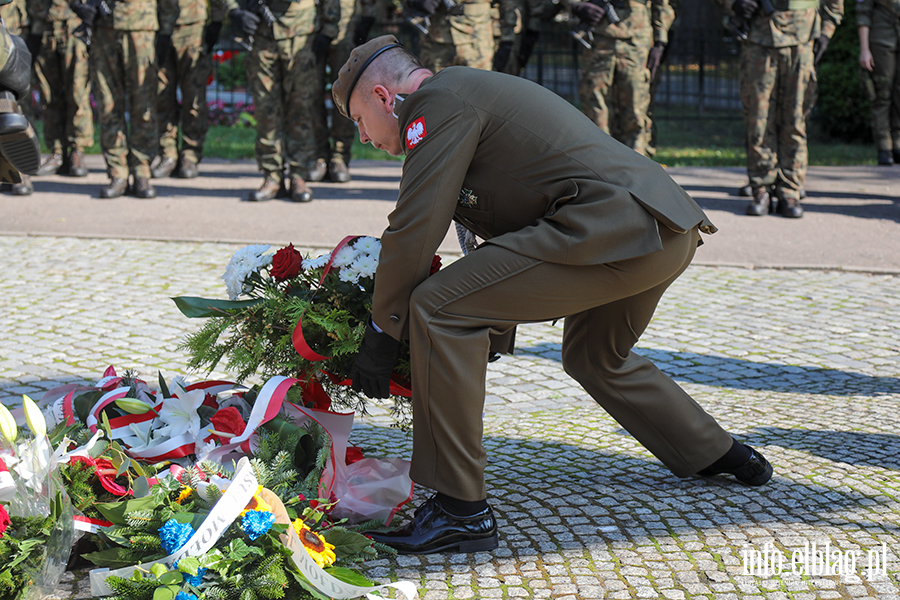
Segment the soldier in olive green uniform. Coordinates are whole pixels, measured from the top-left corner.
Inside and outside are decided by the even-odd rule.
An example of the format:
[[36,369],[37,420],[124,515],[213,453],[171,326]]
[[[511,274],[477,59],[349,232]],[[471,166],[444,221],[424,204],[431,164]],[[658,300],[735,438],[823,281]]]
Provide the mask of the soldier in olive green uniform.
[[808,158],[806,127],[808,115],[815,101],[816,91],[815,64],[824,51],[843,15],[843,0],[821,0],[803,0],[772,0],[774,12],[768,16],[756,0],[720,0],[738,19],[749,24],[747,38],[743,43],[740,62],[740,90],[746,126],[747,168],[753,198],[745,213],[757,216],[768,214],[774,206],[770,188],[774,186],[777,199],[777,211],[785,217],[800,218],[803,213],[800,203],[800,191],[804,187]]
[[348,168],[351,156],[351,149],[356,133],[355,125],[336,111],[332,111],[330,130],[328,124],[328,116],[325,104],[325,93],[326,83],[330,83],[325,69],[330,69],[330,73],[336,73],[348,58],[353,48],[365,42],[375,20],[376,4],[374,0],[341,0],[337,38],[328,41],[323,57],[317,57],[316,68],[317,78],[316,89],[318,94],[314,104],[314,124],[317,147],[317,160],[309,175],[310,181],[320,181],[327,175],[332,182],[343,183],[351,180]]
[[[154,178],[168,177],[177,168],[176,174],[183,178],[194,178],[199,174],[197,166],[202,158],[203,147],[208,128],[207,82],[212,72],[212,50],[217,40],[225,15],[238,7],[235,0],[157,0],[161,3],[173,3],[178,15],[171,32],[162,22],[159,35],[170,37],[171,44],[162,43],[158,46],[164,50],[164,56],[157,56],[159,82],[156,108],[159,137],[159,153],[150,172]],[[179,120],[181,124],[181,148],[179,153],[178,142]],[[176,87],[181,90],[181,106],[179,111]]]
[[408,4],[415,14],[428,16],[428,34],[421,37],[420,44],[420,57],[425,66],[436,72],[449,66],[466,66],[486,70],[491,70],[494,51],[493,32],[490,1],[481,0],[410,0]]
[[[25,0],[14,0],[0,8],[0,15],[3,19],[8,31],[12,35],[27,38],[29,33],[29,21]],[[10,190],[13,195],[23,196],[33,194],[33,185],[29,176],[23,173],[20,182],[11,184]],[[31,97],[18,101],[19,107],[30,123],[34,123],[34,116],[31,104]]]
[[668,0],[620,0],[613,3],[619,22],[615,23],[597,6],[588,2],[572,4],[571,11],[587,26],[591,26],[593,39],[589,48],[583,48],[581,56],[581,71],[579,79],[579,95],[583,112],[605,132],[610,133],[618,140],[641,154],[647,155],[650,136],[650,120],[647,113],[650,99],[650,71],[647,67],[652,48],[663,48],[668,41],[668,28],[663,20],[669,5]]
[[305,181],[317,158],[314,130],[314,105],[319,94],[313,45],[317,33],[333,40],[337,35],[337,22],[340,15],[339,0],[324,0],[318,17],[315,0],[269,0],[268,4],[275,18],[274,25],[261,20],[253,33],[253,45],[247,61],[247,71],[250,89],[254,100],[257,131],[255,148],[258,166],[265,176],[262,185],[248,196],[249,202],[270,200],[284,192],[285,168],[290,180],[290,200],[297,202],[310,202],[313,196]]
[[75,177],[86,177],[89,171],[84,164],[84,149],[94,145],[94,127],[92,110],[90,104],[90,74],[88,48],[85,42],[73,33],[82,22],[70,8],[67,0],[29,0],[30,35],[38,37],[40,52],[35,58],[35,77],[41,97],[45,142],[51,153],[37,174],[43,176],[58,173]]
[[900,0],[858,0],[856,11],[860,48],[860,64],[863,69],[863,81],[870,103],[872,131],[878,153],[878,163],[885,166],[900,162]]
[[[165,30],[171,30],[175,15],[165,9],[165,3],[159,7],[156,0],[118,0],[112,4],[112,14],[105,17],[95,14],[93,18],[93,40],[90,54],[93,73],[93,90],[100,110],[100,139],[110,181],[100,192],[100,198],[117,198],[129,190],[137,198],[153,198],[157,193],[150,183],[150,163],[158,148],[158,135],[155,112],[158,81],[156,63],[157,32],[162,22]],[[128,186],[129,174],[133,175],[133,184]],[[129,116],[127,124],[125,113],[127,108]]]

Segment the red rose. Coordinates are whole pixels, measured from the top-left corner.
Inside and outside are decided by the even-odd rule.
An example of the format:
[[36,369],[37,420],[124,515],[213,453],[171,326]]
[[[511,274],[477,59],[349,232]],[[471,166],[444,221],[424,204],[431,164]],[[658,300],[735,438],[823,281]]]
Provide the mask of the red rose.
[[[211,418],[212,428],[217,432],[235,435],[239,435],[244,432],[246,425],[239,411],[234,405],[218,410]],[[229,443],[230,437],[227,438],[213,434],[213,436],[219,438],[221,443]]]
[[7,528],[11,522],[8,514],[4,507],[0,504],[0,538],[3,538],[3,533]]
[[271,276],[277,281],[284,281],[296,277],[299,273],[302,267],[302,257],[299,251],[295,250],[292,244],[278,250],[274,255],[270,271]]
[[363,459],[364,457],[362,449],[358,447],[348,446],[346,449],[345,463],[348,465]]
[[441,269],[441,258],[438,254],[433,257],[429,275],[432,275]]

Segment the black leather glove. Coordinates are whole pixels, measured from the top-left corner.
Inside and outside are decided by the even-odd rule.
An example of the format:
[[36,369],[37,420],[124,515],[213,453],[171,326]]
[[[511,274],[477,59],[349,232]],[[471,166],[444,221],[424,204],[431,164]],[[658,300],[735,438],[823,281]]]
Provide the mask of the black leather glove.
[[93,27],[94,22],[98,13],[98,8],[94,6],[91,6],[80,1],[74,1],[69,4],[72,11],[89,27]]
[[375,21],[375,17],[362,17],[357,24],[354,30],[353,41],[355,46],[361,45],[367,41],[368,36]]
[[582,23],[593,26],[600,22],[605,17],[605,10],[589,2],[578,2],[573,5],[572,12]]
[[513,41],[501,41],[494,55],[492,69],[495,71],[502,72],[508,63],[513,45]]
[[211,54],[220,37],[221,30],[223,25],[221,21],[212,21],[208,23],[204,32],[204,46],[207,54]]
[[408,6],[414,10],[418,11],[427,15],[432,15],[437,9],[440,3],[440,0],[408,0]]
[[320,33],[313,39],[312,49],[316,62],[319,63],[323,62],[327,57],[333,38]]
[[732,9],[736,17],[744,21],[749,21],[757,11],[759,6],[757,0],[735,0],[732,6]]
[[242,32],[247,35],[254,35],[260,22],[260,18],[255,14],[246,10],[237,8],[229,12],[229,17]]
[[650,79],[652,80],[655,76],[657,70],[661,63],[665,48],[665,44],[661,42],[656,42],[650,51],[647,63],[647,67],[650,72]]
[[368,398],[389,398],[390,377],[396,362],[399,346],[399,342],[386,333],[375,330],[370,319],[367,325],[364,338],[350,371],[353,390],[363,392]]
[[165,59],[172,48],[172,43],[171,36],[167,34],[156,34],[155,40],[156,60],[157,64],[162,64]]
[[36,61],[39,53],[42,46],[42,36],[38,34],[29,34],[25,40],[26,46],[32,57],[32,62]]
[[814,60],[814,64],[818,64],[828,46],[830,39],[825,35],[820,35],[820,37],[814,41],[813,46]]

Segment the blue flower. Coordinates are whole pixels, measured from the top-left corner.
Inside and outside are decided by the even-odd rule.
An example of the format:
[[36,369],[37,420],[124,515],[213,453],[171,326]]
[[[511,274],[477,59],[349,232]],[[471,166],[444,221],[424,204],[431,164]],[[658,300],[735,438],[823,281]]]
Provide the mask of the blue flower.
[[191,593],[181,591],[176,595],[174,600],[198,600],[197,596]]
[[[207,570],[206,568],[200,567],[196,576],[192,576],[187,573],[182,573],[185,582],[193,586],[198,586],[202,583],[202,579],[204,575]],[[177,596],[175,600],[179,600]],[[188,600],[186,599],[180,599],[183,600]]]
[[161,544],[163,549],[168,556],[181,549],[195,533],[193,527],[188,523],[180,523],[174,519],[170,519],[159,529]]
[[251,510],[246,512],[242,519],[241,525],[244,530],[250,539],[254,540],[266,533],[271,527],[275,520],[274,514],[268,511],[259,511]]

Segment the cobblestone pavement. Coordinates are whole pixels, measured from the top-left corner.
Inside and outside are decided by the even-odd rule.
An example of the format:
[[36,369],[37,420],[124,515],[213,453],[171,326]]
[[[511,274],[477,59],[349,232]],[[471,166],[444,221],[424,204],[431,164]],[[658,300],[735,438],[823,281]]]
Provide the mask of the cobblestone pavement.
[[[561,323],[521,327],[516,356],[491,365],[484,440],[489,454],[488,492],[501,524],[501,547],[491,554],[404,557],[367,563],[365,573],[377,580],[409,579],[417,583],[422,598],[550,598],[562,600],[605,598],[701,598],[757,600],[900,597],[900,276],[816,270],[775,270],[692,266],[670,289],[638,348],[680,383],[735,436],[760,449],[775,466],[775,478],[762,488],[746,488],[719,478],[678,480],[616,424],[563,372],[560,363]],[[152,381],[158,369],[166,375],[189,374],[178,341],[197,324],[182,317],[168,297],[179,295],[225,296],[219,276],[237,245],[0,236],[4,267],[0,291],[0,400],[10,406],[62,383],[94,381],[108,364],[134,369]],[[411,441],[404,433],[387,427],[387,412],[378,411],[354,430],[353,441],[371,454],[409,456]],[[63,580],[57,598],[90,598],[81,572]],[[816,570],[827,547],[829,574]]]

